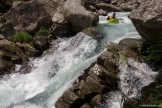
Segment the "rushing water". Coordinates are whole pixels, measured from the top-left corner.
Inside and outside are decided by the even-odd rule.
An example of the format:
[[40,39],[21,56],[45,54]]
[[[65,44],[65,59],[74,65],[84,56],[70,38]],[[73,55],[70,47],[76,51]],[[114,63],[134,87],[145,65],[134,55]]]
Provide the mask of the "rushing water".
[[[128,13],[118,13],[117,15],[120,19],[120,24],[108,24],[105,17],[101,15],[99,24],[100,23],[98,27],[102,30],[105,36],[102,40],[96,40],[88,36],[83,33],[79,33],[75,36],[71,38],[67,39],[58,39],[59,43],[55,45],[55,44],[51,46],[50,50],[43,56],[35,59],[31,59],[30,64],[32,68],[31,72],[27,74],[21,74],[17,73],[5,76],[4,78],[0,79],[0,108],[8,108],[6,107],[13,108],[52,108],[57,100],[67,88],[71,86],[72,82],[80,75],[81,75],[84,69],[88,67],[91,63],[95,61],[98,56],[105,49],[101,46],[109,41],[113,41],[118,43],[122,39],[128,37],[139,38],[139,36],[131,22],[127,17]],[[121,76],[126,76],[126,74],[121,74]],[[102,50],[96,50],[99,48],[104,49]],[[124,85],[121,81],[121,86]],[[113,108],[118,108],[117,106]]]

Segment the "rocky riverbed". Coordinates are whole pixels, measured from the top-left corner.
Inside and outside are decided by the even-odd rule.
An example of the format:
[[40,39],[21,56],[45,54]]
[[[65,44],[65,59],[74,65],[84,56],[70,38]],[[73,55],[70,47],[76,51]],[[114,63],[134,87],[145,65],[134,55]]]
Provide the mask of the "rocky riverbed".
[[[20,74],[20,80],[26,77],[22,76],[28,74],[27,80],[24,80],[24,85],[31,78],[28,78],[36,75],[34,74],[39,74],[45,78],[45,82],[52,82],[55,75],[57,76],[57,72],[64,72],[60,68],[64,69],[67,66],[57,65],[61,62],[62,64],[67,63],[66,58],[64,62],[58,60],[58,58],[62,61],[63,54],[71,55],[70,58],[75,60],[69,61],[69,66],[75,65],[75,63],[79,63],[77,57],[81,59],[81,63],[87,63],[87,67],[80,63],[81,67],[86,67],[82,75],[78,74],[75,82],[68,80],[71,85],[66,91],[62,91],[62,96],[58,99],[54,105],[54,102],[48,102],[57,108],[86,108],[101,107],[106,101],[105,96],[113,91],[120,90],[120,80],[119,74],[120,66],[123,61],[127,63],[129,68],[136,70],[134,66],[129,64],[128,59],[130,58],[139,63],[148,63],[149,67],[153,69],[153,71],[158,71],[159,74],[155,81],[147,85],[141,89],[141,96],[135,97],[129,97],[124,94],[127,98],[123,104],[125,108],[136,108],[143,104],[150,104],[161,105],[161,78],[161,61],[155,62],[144,60],[143,56],[147,55],[146,49],[160,40],[162,35],[161,30],[161,16],[162,4],[161,0],[86,0],[19,0],[21,1],[13,0],[7,0],[5,1],[0,1],[0,75],[2,83],[9,80],[4,80],[5,77],[16,73]],[[93,63],[89,66],[86,60],[95,53],[99,53],[101,47],[95,49],[100,41],[103,38],[104,34],[101,29],[95,29],[99,21],[99,15],[105,16],[110,12],[126,12],[124,11],[131,12],[129,17],[142,38],[140,39],[127,39],[121,40],[118,44],[111,42],[105,45],[106,49],[103,53],[100,54],[96,61],[94,60],[89,60]],[[31,59],[35,58],[44,57],[42,64],[46,62],[47,58],[43,55],[49,54],[50,50],[48,50],[54,43],[55,47],[51,50],[55,53],[60,53],[59,57],[54,54],[54,57],[49,60],[56,59],[55,62],[51,62],[53,66],[53,71],[48,72],[48,77],[42,72],[47,70],[42,69],[43,71],[37,69],[37,63],[32,65],[30,63]],[[27,102],[42,103],[46,102],[42,97],[41,93],[29,99],[30,93],[21,101]],[[32,38],[29,43],[28,38],[24,38],[20,41],[16,41],[15,34],[20,32],[27,33]],[[17,105],[20,108],[22,103],[18,101],[6,106],[5,105],[9,103],[0,103],[0,106],[13,107]],[[13,83],[12,89],[14,87],[13,91],[20,90],[18,89],[21,84],[18,86]],[[70,45],[65,42],[61,43],[64,38],[70,40]],[[50,93],[47,93],[45,89],[43,96],[47,98]],[[54,91],[54,88],[47,87],[47,91],[50,92]],[[57,81],[62,83],[57,77],[55,83],[57,86]],[[37,81],[42,81],[42,77],[38,77]],[[55,88],[60,90],[61,84]],[[27,105],[27,108],[31,108],[34,106]],[[14,100],[14,97],[10,97],[10,101]],[[26,91],[19,93],[24,95]],[[14,80],[15,77],[8,77]],[[40,90],[37,91],[33,90],[35,94]],[[36,83],[34,87],[40,85]],[[63,45],[60,49],[57,47]],[[42,89],[46,87],[45,83]],[[75,37],[71,39],[71,35]],[[71,73],[75,70],[71,69]],[[29,88],[33,88],[29,84]],[[28,87],[24,86],[30,91]],[[64,78],[63,74],[61,78]],[[0,90],[4,90],[1,87]],[[4,94],[1,91],[0,94]],[[48,105],[43,107],[49,107]],[[41,63],[41,61],[37,60]]]

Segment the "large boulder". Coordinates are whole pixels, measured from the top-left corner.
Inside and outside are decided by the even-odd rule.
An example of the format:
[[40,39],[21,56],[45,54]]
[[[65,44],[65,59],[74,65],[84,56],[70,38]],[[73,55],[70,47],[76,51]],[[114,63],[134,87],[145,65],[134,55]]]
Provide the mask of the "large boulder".
[[1,39],[0,42],[0,76],[11,73],[12,72],[14,72],[10,70],[15,68],[13,67],[17,64],[21,65],[25,65],[23,66],[26,67],[25,64],[27,64],[29,60],[27,56],[25,55],[23,51],[20,50],[16,44],[5,39]]
[[82,4],[81,0],[67,0],[64,5],[65,13],[65,17],[68,21],[70,24],[72,28],[73,33],[77,33],[82,30],[88,27],[94,26],[97,25],[98,20],[98,16],[95,14],[91,12],[86,10],[82,5],[81,2]]
[[160,40],[161,38],[162,40],[162,16],[161,18],[162,14],[162,1],[160,0],[149,0],[147,1],[146,1],[140,4],[140,6],[136,9],[133,10],[129,16],[129,17],[132,21],[137,30],[141,36],[151,42],[155,42]]
[[[52,24],[52,18],[54,13],[56,12],[59,5],[61,1],[63,1],[64,0],[59,1],[47,0],[30,0],[32,1],[22,2],[18,3],[13,6],[10,10],[9,12],[8,12],[3,16],[6,22],[5,23],[12,25],[13,28],[17,31],[26,31],[33,34],[42,27],[50,27]],[[0,25],[4,25],[4,23]]]

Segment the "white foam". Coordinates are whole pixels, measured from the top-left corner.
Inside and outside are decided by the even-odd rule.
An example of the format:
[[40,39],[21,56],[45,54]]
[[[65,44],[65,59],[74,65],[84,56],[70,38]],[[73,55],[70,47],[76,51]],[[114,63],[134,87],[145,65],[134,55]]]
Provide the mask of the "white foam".
[[158,74],[158,72],[151,71],[153,70],[145,63],[140,63],[130,58],[124,62],[120,64],[119,69],[120,70],[119,75],[120,80],[119,85],[120,90],[128,97],[130,98],[133,97],[137,97],[140,92],[142,88],[143,87],[148,85],[152,82],[156,80],[155,79]]

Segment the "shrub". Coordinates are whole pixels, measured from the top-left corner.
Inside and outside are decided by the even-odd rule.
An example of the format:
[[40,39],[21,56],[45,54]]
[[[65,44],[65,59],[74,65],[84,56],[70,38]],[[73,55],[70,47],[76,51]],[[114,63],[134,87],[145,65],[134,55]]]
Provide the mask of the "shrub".
[[162,41],[158,41],[157,43],[153,44],[148,48],[147,47],[146,53],[148,53],[148,55],[143,57],[145,58],[143,59],[150,60],[157,61],[162,59]]
[[1,3],[0,5],[0,12],[3,12],[4,11],[4,7]]
[[36,36],[49,36],[51,33],[50,29],[42,27],[36,34]]
[[119,23],[119,19],[115,18],[116,19],[111,18],[107,21],[110,23]]
[[25,32],[17,32],[14,36],[13,40],[16,42],[27,42],[28,43],[32,41],[32,36],[29,34]]

